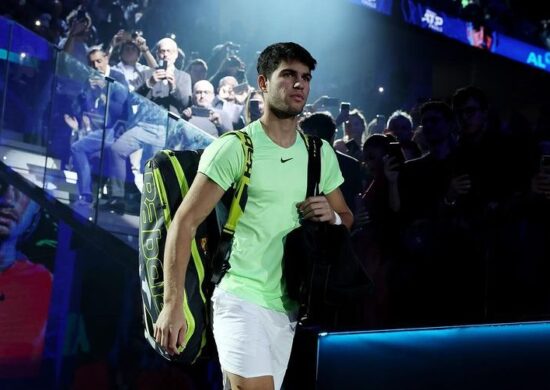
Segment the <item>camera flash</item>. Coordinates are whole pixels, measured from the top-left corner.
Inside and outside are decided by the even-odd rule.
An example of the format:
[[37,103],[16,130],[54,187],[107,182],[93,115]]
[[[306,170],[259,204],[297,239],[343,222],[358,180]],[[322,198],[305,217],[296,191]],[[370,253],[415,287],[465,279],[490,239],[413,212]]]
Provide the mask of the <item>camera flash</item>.
[[379,94],[380,93],[383,93],[384,91],[384,87],[380,86],[378,89]]
[[34,24],[36,24],[34,25],[38,27],[42,25],[41,24],[40,20],[36,20]]

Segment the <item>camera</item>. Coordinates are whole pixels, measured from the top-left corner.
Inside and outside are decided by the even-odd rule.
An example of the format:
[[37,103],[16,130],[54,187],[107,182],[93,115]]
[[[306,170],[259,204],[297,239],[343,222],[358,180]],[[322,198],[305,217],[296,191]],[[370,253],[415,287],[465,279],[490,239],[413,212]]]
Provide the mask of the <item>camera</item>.
[[135,39],[143,35],[143,32],[139,30],[136,30],[138,31],[134,31],[131,35],[131,38],[134,39]]
[[199,117],[207,117],[207,119],[210,115],[211,109],[203,107],[197,106],[192,106],[192,116]]

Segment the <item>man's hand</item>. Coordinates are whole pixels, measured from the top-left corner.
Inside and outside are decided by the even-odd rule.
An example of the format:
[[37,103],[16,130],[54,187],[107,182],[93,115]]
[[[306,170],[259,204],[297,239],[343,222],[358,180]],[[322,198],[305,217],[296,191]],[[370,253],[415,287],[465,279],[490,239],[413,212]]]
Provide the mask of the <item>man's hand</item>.
[[153,86],[158,82],[160,82],[163,80],[167,79],[167,71],[164,69],[156,69],[152,74],[149,81],[150,85]]
[[166,350],[169,355],[179,354],[178,349],[179,346],[184,346],[185,339],[185,335],[187,331],[187,325],[184,316],[183,310],[181,303],[176,305],[165,304],[159,315],[158,319],[154,325],[154,335],[155,339],[160,346]]
[[139,35],[133,40],[138,47],[141,52],[145,52],[149,50],[146,39],[143,36]]
[[448,201],[453,202],[457,200],[459,196],[469,194],[471,187],[471,180],[469,174],[464,174],[453,178],[450,183],[446,198]]
[[333,210],[325,196],[316,196],[308,198],[304,201],[297,204],[296,206],[300,215],[301,215],[303,219],[308,219],[317,222],[327,222],[334,223],[336,218]]
[[88,28],[88,24],[86,20],[82,20],[80,21],[74,21],[70,26],[68,35],[72,37],[79,36],[83,34],[87,29]]
[[111,42],[111,46],[114,47],[118,46],[127,41],[131,38],[129,33],[122,29],[121,29],[114,35]]
[[94,89],[97,87],[101,89],[103,89],[106,85],[106,80],[102,77],[93,77],[89,79],[89,82],[92,89]]
[[192,116],[192,108],[190,107],[188,107],[182,111],[182,114],[183,118],[187,120],[191,118]]
[[64,117],[65,123],[72,129],[70,130],[77,131],[79,127],[79,125],[77,119],[73,116],[71,116],[67,114],[65,114]]
[[171,93],[172,92],[174,91],[176,87],[176,83],[174,71],[173,70],[171,71],[166,71],[166,79],[170,88]]
[[218,127],[221,123],[220,114],[216,112],[212,111],[210,111],[209,119],[214,125]]

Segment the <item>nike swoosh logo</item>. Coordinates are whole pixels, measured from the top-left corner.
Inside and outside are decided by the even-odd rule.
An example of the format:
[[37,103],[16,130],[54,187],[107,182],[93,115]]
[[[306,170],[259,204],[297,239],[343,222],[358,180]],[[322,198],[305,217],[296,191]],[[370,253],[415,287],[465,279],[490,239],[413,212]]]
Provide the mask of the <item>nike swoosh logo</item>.
[[293,159],[294,158],[290,158],[286,159],[281,158],[281,163],[285,163]]

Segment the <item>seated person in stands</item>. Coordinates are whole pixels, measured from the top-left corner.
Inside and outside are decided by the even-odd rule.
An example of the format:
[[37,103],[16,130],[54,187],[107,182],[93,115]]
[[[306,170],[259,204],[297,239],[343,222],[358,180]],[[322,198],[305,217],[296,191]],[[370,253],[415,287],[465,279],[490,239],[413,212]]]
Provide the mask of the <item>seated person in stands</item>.
[[37,225],[40,209],[38,205],[12,185],[0,179],[0,345],[0,383],[3,378],[30,377],[39,374],[44,346],[44,339],[52,287],[52,275],[44,266],[32,263],[18,248]]
[[[117,120],[126,118],[127,83],[123,74],[111,68],[108,64],[108,55],[99,47],[93,47],[88,54],[89,65],[100,73],[91,77],[87,86],[80,96],[81,109],[88,117],[96,116],[100,119],[94,130],[85,119],[81,120],[90,130],[70,146],[74,167],[78,175],[79,205],[91,205],[93,199],[92,194],[90,157],[100,151],[103,143],[108,144],[114,142],[113,127]],[[103,122],[106,114],[105,109],[107,101],[107,83],[106,76],[125,86],[125,88],[112,88],[109,98],[109,111],[107,117],[107,125],[104,136]],[[74,131],[76,122],[76,118],[65,115],[65,120]]]
[[212,136],[217,137],[225,132],[233,130],[233,126],[230,116],[224,111],[213,107],[212,103],[214,99],[214,88],[210,82],[206,80],[201,80],[194,85],[193,92],[193,106],[187,109],[187,115],[191,114],[190,118],[188,121]]
[[[156,45],[156,52],[158,67],[154,69],[149,69],[143,72],[144,83],[136,91],[177,116],[185,114],[185,110],[191,103],[191,79],[188,73],[176,69],[174,64],[178,56],[178,45],[172,38],[163,38]],[[152,155],[164,147],[166,140],[166,125],[147,123],[147,118],[144,119],[128,130],[110,146],[109,151],[110,172],[112,196],[105,208],[118,213],[123,213],[125,209],[124,197],[125,193],[126,160],[132,153],[147,146],[148,155]]]

